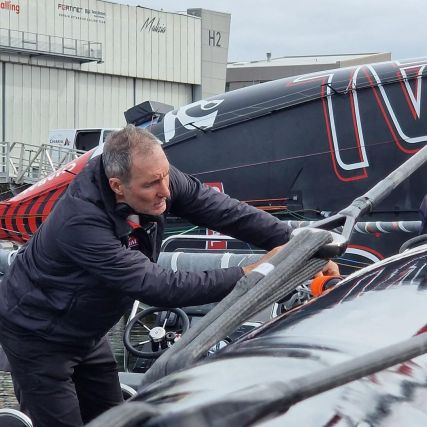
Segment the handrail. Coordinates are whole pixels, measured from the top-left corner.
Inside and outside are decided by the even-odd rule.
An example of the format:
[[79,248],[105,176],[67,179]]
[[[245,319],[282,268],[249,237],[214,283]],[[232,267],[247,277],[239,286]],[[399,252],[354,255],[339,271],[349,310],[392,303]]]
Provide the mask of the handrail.
[[0,51],[16,52],[32,54],[33,53],[43,54],[49,56],[67,58],[80,62],[89,62],[93,61],[102,62],[102,43],[93,41],[76,39],[65,37],[35,33],[5,28],[0,28]]
[[166,248],[172,241],[177,240],[200,241],[228,241],[237,240],[232,237],[224,235],[190,235],[179,234],[170,236],[163,240],[160,250],[162,252],[164,252]]
[[33,184],[49,175],[84,153],[83,151],[72,148],[47,144],[38,145],[26,144],[19,142],[0,142],[1,159],[4,166],[3,170],[0,174],[0,178],[3,182],[17,184]]

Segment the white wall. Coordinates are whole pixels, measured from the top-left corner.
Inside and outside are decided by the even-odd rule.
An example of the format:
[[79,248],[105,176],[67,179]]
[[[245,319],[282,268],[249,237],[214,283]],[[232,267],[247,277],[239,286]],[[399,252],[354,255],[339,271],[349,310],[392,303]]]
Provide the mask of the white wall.
[[0,62],[0,141],[4,139],[3,130],[3,83],[2,85],[3,77],[3,64],[4,63]]
[[[1,55],[0,60],[19,62],[36,65],[46,65],[66,69],[77,69],[91,72],[191,84],[200,84],[201,80],[200,62],[201,58],[201,21],[198,17],[166,12],[96,0],[13,0],[12,3],[20,5],[19,14],[10,10],[0,9],[0,28],[102,43],[104,64],[89,63],[83,65],[56,60],[24,56]],[[148,18],[148,24],[153,19],[154,26],[145,24]],[[63,10],[70,5],[75,10]],[[161,31],[153,31],[157,24]]]
[[201,32],[200,36],[202,49],[201,66],[201,86],[196,89],[196,98],[206,98],[225,92],[226,75],[230,29],[231,15],[227,13],[218,12],[204,9],[188,9],[188,13],[202,18]]
[[[3,135],[3,100],[4,102],[3,93],[3,85],[4,84],[0,83],[0,141],[4,140]],[[4,81],[3,80],[3,66],[4,66],[3,62],[0,62],[0,82]]]

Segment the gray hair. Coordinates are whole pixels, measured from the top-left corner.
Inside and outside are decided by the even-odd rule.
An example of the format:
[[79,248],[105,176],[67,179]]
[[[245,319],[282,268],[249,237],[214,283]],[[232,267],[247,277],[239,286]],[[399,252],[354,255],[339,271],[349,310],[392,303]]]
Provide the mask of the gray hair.
[[161,147],[160,142],[152,133],[144,129],[138,128],[133,125],[128,125],[120,130],[112,133],[108,136],[103,148],[103,165],[107,178],[118,178],[125,184],[129,182],[131,178],[132,158],[135,153],[143,155],[150,155],[157,147]]

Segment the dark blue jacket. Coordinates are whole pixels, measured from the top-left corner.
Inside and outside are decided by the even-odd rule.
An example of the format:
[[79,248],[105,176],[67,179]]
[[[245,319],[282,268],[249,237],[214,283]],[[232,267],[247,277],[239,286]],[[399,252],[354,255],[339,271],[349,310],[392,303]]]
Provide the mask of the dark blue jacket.
[[91,161],[70,185],[62,198],[28,244],[19,251],[9,272],[2,282],[0,290],[0,316],[8,325],[22,328],[46,339],[82,345],[89,345],[107,333],[136,299],[150,305],[172,307],[203,304],[218,301],[228,294],[243,273],[240,266],[203,272],[173,272],[156,264],[163,233],[166,212],[183,217],[195,224],[212,228],[268,250],[288,240],[289,228],[272,216],[231,198],[201,184],[198,180],[170,167],[170,187],[171,197],[167,204],[167,211],[160,217],[141,217],[140,252],[128,248],[128,237],[132,230],[127,220],[129,211],[116,204],[113,193],[110,189],[99,156]]
[[423,200],[420,207],[419,212],[421,217],[422,223],[420,232],[421,236],[423,234],[427,234],[427,195],[426,195]]

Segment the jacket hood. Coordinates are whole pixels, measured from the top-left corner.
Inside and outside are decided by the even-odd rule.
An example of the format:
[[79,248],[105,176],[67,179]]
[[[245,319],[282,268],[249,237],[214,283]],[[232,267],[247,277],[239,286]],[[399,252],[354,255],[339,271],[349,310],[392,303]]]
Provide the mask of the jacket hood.
[[69,194],[74,197],[89,201],[105,211],[108,216],[114,224],[115,233],[120,239],[128,235],[130,231],[130,226],[127,222],[126,218],[134,212],[127,204],[123,203],[117,204],[114,194],[109,185],[102,162],[102,155],[90,160],[82,172],[74,179],[69,188]]

